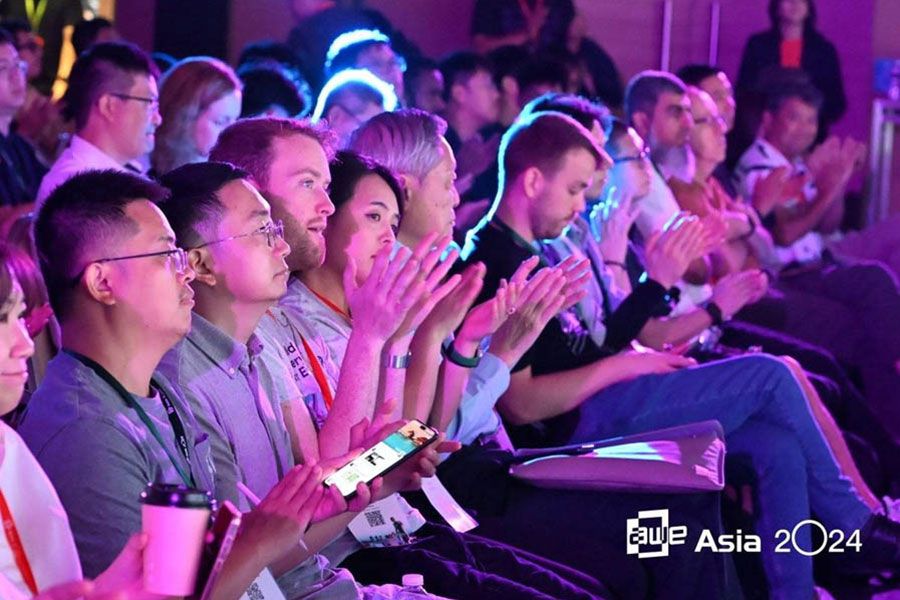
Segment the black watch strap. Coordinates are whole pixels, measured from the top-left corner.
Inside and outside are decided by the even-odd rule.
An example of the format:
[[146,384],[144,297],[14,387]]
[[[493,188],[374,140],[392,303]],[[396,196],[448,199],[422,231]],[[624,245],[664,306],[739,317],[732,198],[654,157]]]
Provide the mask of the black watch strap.
[[714,301],[709,301],[703,305],[704,310],[709,314],[711,318],[714,325],[721,327],[724,323],[724,317],[721,309]]
[[480,349],[476,351],[475,357],[467,357],[456,351],[452,341],[451,342],[442,346],[442,355],[450,362],[458,366],[465,368],[475,368],[480,362],[482,354]]

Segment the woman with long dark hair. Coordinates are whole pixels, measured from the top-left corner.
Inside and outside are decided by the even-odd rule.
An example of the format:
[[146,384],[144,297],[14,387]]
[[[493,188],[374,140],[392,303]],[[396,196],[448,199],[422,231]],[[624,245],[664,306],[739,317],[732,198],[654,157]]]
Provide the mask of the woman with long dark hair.
[[737,85],[739,95],[744,96],[759,90],[761,84],[765,84],[771,78],[765,73],[781,68],[798,69],[807,75],[810,82],[821,91],[825,99],[820,115],[818,139],[822,140],[826,136],[828,127],[835,122],[845,113],[847,105],[836,47],[816,29],[816,8],[813,0],[770,0],[767,6],[772,28],[751,36],[743,52]]

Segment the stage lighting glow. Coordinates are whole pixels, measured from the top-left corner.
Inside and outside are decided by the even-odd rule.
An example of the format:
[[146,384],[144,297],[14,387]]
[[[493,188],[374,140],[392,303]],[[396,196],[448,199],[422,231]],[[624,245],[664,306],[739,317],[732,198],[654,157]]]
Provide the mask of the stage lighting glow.
[[352,83],[358,83],[369,86],[381,94],[383,100],[382,105],[384,111],[390,112],[396,109],[399,100],[393,86],[379,78],[366,69],[346,69],[335,74],[327,81],[319,95],[311,119],[314,124],[322,119],[330,95],[345,84]]
[[333,61],[342,51],[349,47],[360,43],[367,42],[390,43],[390,39],[383,33],[376,29],[359,29],[346,32],[336,37],[331,44],[326,54],[325,68],[326,72],[330,72]]

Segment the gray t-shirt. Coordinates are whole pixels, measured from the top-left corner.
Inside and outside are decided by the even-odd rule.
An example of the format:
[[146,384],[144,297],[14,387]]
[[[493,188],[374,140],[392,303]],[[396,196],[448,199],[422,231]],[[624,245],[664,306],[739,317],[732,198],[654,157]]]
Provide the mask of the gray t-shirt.
[[[60,353],[48,365],[45,379],[30,400],[27,413],[19,432],[52,482],[69,517],[85,576],[94,578],[110,565],[132,535],[141,530],[140,494],[149,482],[183,483],[172,461],[141,420],[135,408],[130,408],[116,391],[90,368],[66,353]],[[176,448],[173,430],[159,397],[146,398],[134,396],[135,401],[144,409],[183,471],[192,474],[197,488],[211,490],[214,475],[207,435],[201,432],[185,402],[165,377],[154,378],[172,401],[183,424],[188,442],[193,444],[189,464]]]

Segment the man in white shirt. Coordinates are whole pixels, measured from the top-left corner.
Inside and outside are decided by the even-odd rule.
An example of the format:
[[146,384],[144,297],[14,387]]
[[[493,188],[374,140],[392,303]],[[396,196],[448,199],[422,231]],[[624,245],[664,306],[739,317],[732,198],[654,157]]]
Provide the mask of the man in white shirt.
[[84,53],[76,62],[71,73],[65,98],[68,111],[75,121],[76,131],[69,146],[60,156],[43,179],[38,192],[37,201],[39,206],[54,189],[77,173],[88,170],[111,170],[141,172],[135,161],[152,150],[155,139],[155,130],[161,123],[157,82],[159,72],[149,56],[135,45],[125,42],[109,42],[97,44]]

